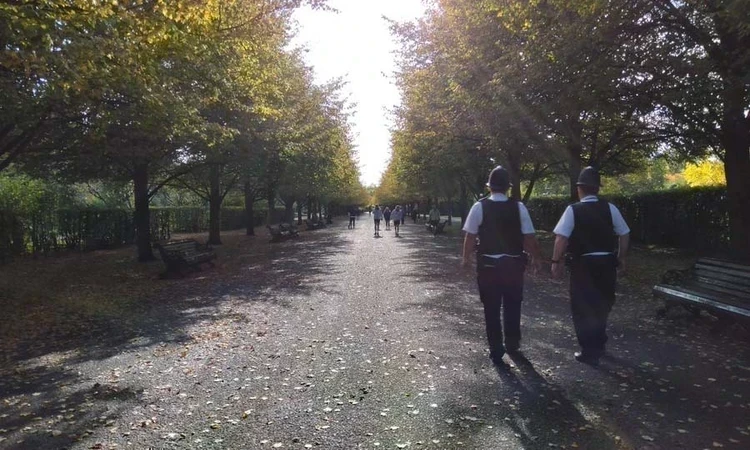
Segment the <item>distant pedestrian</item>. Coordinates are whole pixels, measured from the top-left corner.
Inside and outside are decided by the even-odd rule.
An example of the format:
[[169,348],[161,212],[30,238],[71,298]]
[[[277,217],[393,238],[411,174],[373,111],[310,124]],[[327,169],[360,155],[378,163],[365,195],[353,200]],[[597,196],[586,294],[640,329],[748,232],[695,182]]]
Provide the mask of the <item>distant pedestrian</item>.
[[400,205],[397,205],[392,213],[392,218],[394,226],[395,234],[396,237],[400,237],[399,236],[400,225],[403,219],[404,215],[403,211]]
[[374,235],[375,237],[379,237],[380,225],[380,223],[383,218],[383,213],[379,206],[380,205],[376,205],[372,213],[374,222]]
[[356,216],[357,214],[355,209],[350,209],[349,214],[349,222],[348,229],[354,229],[355,227]]
[[615,289],[617,282],[617,267],[625,269],[625,260],[630,242],[630,229],[616,206],[597,197],[602,182],[598,172],[594,167],[586,167],[578,177],[578,197],[581,201],[566,208],[555,229],[555,248],[552,258],[552,274],[560,279],[564,271],[562,258],[568,250],[570,257],[570,304],[576,336],[582,351],[574,353],[575,359],[583,363],[596,365],[604,354],[607,337],[607,319],[615,303]]
[[495,365],[503,366],[502,356],[506,353],[520,352],[521,332],[520,325],[524,283],[524,274],[527,263],[527,255],[531,255],[534,268],[538,268],[541,261],[540,252],[533,225],[527,209],[522,203],[508,198],[506,193],[510,186],[509,173],[500,165],[490,172],[488,185],[492,194],[474,204],[468,215],[464,226],[465,236],[463,248],[463,267],[469,266],[471,254],[476,254],[477,274],[479,293],[484,309],[487,336],[490,350],[490,358]]
[[429,222],[433,227],[437,227],[440,221],[440,212],[436,204],[430,211],[429,216]]
[[383,212],[383,214],[386,226],[386,231],[389,231],[390,229],[391,215],[392,213],[389,207],[386,206]]

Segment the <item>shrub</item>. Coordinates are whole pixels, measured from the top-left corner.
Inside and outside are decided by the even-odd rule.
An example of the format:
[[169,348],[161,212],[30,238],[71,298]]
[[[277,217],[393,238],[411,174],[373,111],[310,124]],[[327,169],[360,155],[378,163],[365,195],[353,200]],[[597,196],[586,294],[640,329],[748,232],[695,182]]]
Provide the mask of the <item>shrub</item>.
[[[703,187],[701,188],[688,188],[621,196],[609,196],[605,198],[615,204],[622,213],[631,230],[631,235],[634,240],[640,243],[699,250],[724,249],[729,247],[729,230],[728,207],[726,199],[726,189],[722,187]],[[537,228],[552,231],[569,202],[568,198],[537,198],[528,202],[528,209]]]
[[[73,209],[39,210],[28,213],[20,213],[14,210],[0,209],[0,262],[11,255],[18,255],[26,253],[45,254],[62,250],[91,250],[116,247],[133,243],[135,238],[135,231],[132,211],[125,209]],[[208,209],[196,207],[151,207],[151,234],[154,241],[169,239],[173,233],[197,233],[207,231],[209,219]],[[222,230],[245,229],[247,221],[244,208],[224,208],[222,212]],[[268,211],[259,209],[254,212],[254,225],[259,226],[264,223]]]

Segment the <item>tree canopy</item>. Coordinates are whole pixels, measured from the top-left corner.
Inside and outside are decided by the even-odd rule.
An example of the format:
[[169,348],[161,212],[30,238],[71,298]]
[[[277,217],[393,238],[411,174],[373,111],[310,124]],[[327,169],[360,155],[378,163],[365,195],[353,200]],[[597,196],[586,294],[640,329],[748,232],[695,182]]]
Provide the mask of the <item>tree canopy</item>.
[[37,2],[17,2],[0,4],[0,78],[0,170],[15,168],[33,175],[77,182],[113,181],[132,185],[140,260],[150,260],[149,203],[165,185],[192,191],[211,205],[211,242],[219,243],[219,216],[222,201],[231,190],[242,188],[248,209],[262,197],[270,200],[293,193],[292,202],[314,199],[331,203],[354,201],[361,195],[346,103],[339,98],[340,83],[317,86],[297,51],[291,49],[292,12],[301,5],[326,8],[322,0],[137,0],[110,2],[44,0]]
[[568,177],[571,197],[575,197],[575,180],[582,166],[593,165],[610,177],[645,171],[658,157],[687,162],[712,154],[725,162],[733,248],[750,255],[750,183],[746,174],[750,172],[750,9],[744,1],[720,0],[701,1],[549,0],[544,1],[494,0],[478,2],[432,0],[424,17],[412,23],[394,24],[391,30],[401,43],[400,64],[397,79],[403,95],[392,140],[393,155],[378,192],[381,198],[457,198],[482,195],[484,178],[491,167],[500,163],[510,171],[514,197],[528,199],[537,183],[558,173]]

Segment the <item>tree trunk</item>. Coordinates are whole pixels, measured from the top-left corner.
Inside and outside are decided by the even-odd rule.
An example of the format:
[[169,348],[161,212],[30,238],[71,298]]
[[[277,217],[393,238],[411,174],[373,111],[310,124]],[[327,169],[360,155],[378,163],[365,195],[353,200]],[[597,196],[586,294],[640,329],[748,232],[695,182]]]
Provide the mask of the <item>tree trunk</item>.
[[310,220],[312,219],[312,213],[314,205],[314,202],[311,196],[307,196],[307,219]]
[[581,160],[583,152],[581,135],[582,131],[582,127],[578,120],[574,120],[571,125],[571,129],[567,139],[568,173],[569,177],[570,195],[571,201],[575,202],[578,201],[577,184],[578,177],[580,174],[582,168],[582,164]]
[[750,123],[745,115],[743,101],[746,95],[743,83],[739,80],[725,80],[724,107],[722,130],[722,141],[725,151],[725,174],[727,185],[727,197],[729,208],[729,221],[731,252],[736,258],[750,261]]
[[221,205],[222,201],[221,194],[221,166],[218,164],[212,164],[210,168],[210,186],[209,209],[209,233],[208,244],[215,245],[222,245],[220,234],[221,232]]
[[521,186],[520,165],[517,160],[514,159],[510,160],[508,169],[510,177],[511,187],[510,198],[517,200],[521,200]]
[[291,223],[293,222],[294,218],[294,200],[292,199],[284,199],[285,203],[285,205],[284,222]]
[[527,203],[530,199],[536,182],[540,177],[542,172],[540,163],[534,163],[534,169],[530,178],[529,183],[523,197],[523,203]]
[[468,195],[466,183],[462,182],[460,184],[460,194],[459,205],[461,220],[462,227],[465,223],[468,214],[468,201],[467,197]]
[[148,175],[148,164],[137,164],[134,170],[133,176],[135,209],[134,210],[134,221],[136,228],[136,242],[139,262],[145,262],[155,260],[151,245],[150,224],[150,211],[149,206],[150,200],[149,196]]
[[247,223],[246,228],[246,235],[251,236],[255,236],[254,229],[254,207],[255,193],[252,188],[250,183],[246,182],[244,186],[244,191],[245,211]]
[[273,189],[269,189],[267,196],[268,216],[267,220],[267,224],[270,225],[274,223],[275,208],[275,204],[276,194]]
[[522,201],[524,204],[528,202],[531,196],[536,180],[531,178],[523,196],[523,200]]
[[297,202],[297,225],[302,225],[302,202]]

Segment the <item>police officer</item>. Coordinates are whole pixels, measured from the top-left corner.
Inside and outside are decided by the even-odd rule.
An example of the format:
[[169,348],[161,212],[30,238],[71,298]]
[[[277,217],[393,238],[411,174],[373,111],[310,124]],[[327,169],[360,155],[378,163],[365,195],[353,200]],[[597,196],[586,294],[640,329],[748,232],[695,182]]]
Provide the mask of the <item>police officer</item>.
[[567,207],[554,230],[556,237],[552,262],[552,272],[555,277],[561,278],[564,270],[562,261],[567,249],[569,253],[570,269],[570,293],[573,324],[582,351],[575,353],[576,361],[596,365],[605,352],[607,319],[615,301],[617,266],[624,270],[630,231],[619,210],[613,205],[597,197],[601,183],[599,173],[594,167],[586,167],[580,173],[577,184],[579,202]]
[[532,255],[535,269],[541,261],[538,244],[532,222],[527,209],[522,203],[508,198],[506,193],[510,186],[509,175],[506,169],[500,166],[491,171],[488,184],[492,195],[474,204],[470,211],[463,228],[465,235],[463,250],[463,267],[469,266],[472,257],[476,252],[478,286],[480,297],[484,307],[487,334],[490,350],[490,358],[495,365],[503,366],[502,357],[507,352],[512,354],[520,351],[521,332],[520,325],[524,273],[527,260],[524,250]]

